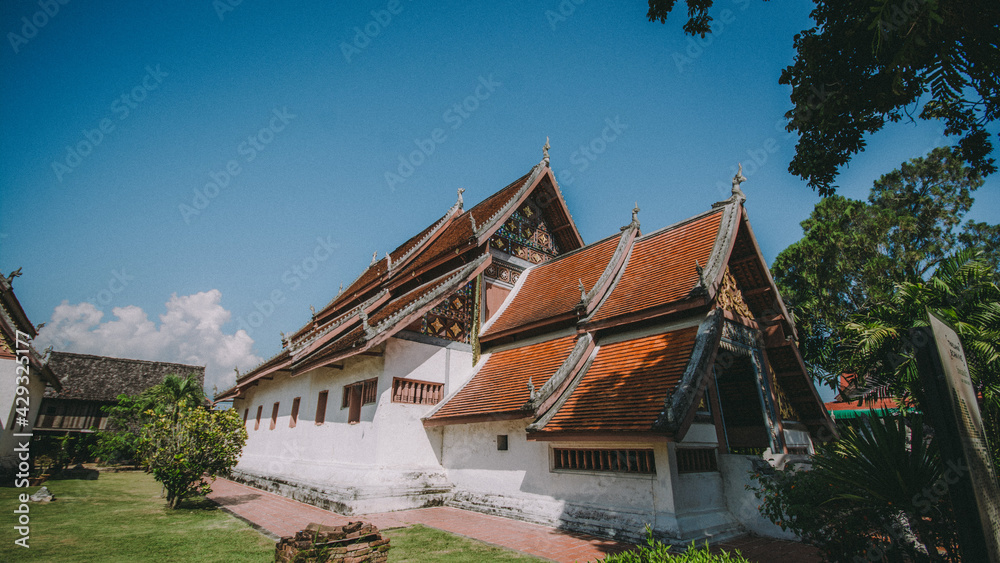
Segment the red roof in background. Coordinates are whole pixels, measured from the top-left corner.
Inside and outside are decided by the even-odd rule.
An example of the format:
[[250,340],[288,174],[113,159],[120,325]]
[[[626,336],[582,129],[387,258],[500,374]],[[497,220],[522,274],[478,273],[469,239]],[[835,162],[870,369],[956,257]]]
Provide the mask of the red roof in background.
[[622,237],[615,235],[576,251],[556,257],[552,260],[526,270],[525,278],[513,299],[487,329],[483,335],[494,334],[568,312],[572,312],[581,299],[579,286],[581,279],[588,292],[594,286],[607,267]]
[[611,291],[610,296],[601,305],[590,320],[597,321],[670,303],[686,298],[698,282],[696,260],[702,267],[706,265],[717,238],[724,208],[720,207],[705,215],[685,223],[643,236],[635,241],[623,274]]
[[540,432],[619,431],[645,432],[650,430],[664,408],[668,393],[674,389],[682,376],[691,357],[698,328],[694,326],[665,333],[600,346],[595,359],[566,401]]
[[898,409],[899,405],[895,399],[889,398],[872,401],[864,401],[860,400],[845,402],[838,401],[825,403],[826,409],[830,411],[851,410],[857,410],[866,411],[870,409]]
[[[428,420],[437,420],[455,417],[513,412],[518,411],[529,399],[528,383],[530,379],[536,390],[541,388],[566,360],[576,341],[575,334],[565,337],[493,353],[465,386],[436,412]],[[534,413],[525,412],[526,416]]]

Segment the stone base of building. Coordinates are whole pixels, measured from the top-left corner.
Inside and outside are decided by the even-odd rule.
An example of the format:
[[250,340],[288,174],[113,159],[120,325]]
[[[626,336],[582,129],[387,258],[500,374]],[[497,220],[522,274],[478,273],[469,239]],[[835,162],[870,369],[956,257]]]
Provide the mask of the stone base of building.
[[433,471],[373,470],[366,471],[346,470],[338,472],[336,481],[321,483],[312,483],[259,474],[249,470],[234,468],[229,476],[232,480],[344,515],[353,515],[395,511],[443,505],[451,495],[452,487],[444,478],[442,473]]
[[645,539],[645,528],[647,524],[651,525],[656,537],[669,543],[684,544],[703,539],[721,541],[746,533],[742,527],[725,509],[686,514],[679,516],[667,513],[654,514],[650,511],[633,510],[627,507],[595,506],[562,501],[538,495],[528,495],[521,497],[464,491],[455,491],[446,504],[457,508],[555,527],[561,529],[615,539],[624,542],[642,543]]

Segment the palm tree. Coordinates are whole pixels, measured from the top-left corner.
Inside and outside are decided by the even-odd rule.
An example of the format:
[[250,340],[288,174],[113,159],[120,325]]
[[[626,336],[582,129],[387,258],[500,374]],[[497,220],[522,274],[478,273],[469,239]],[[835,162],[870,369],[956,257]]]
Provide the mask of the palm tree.
[[152,389],[158,403],[176,420],[178,411],[203,405],[206,398],[203,388],[194,374],[189,374],[186,378],[171,373],[165,377],[162,383]]
[[961,337],[972,379],[980,396],[987,436],[993,450],[994,463],[1000,467],[1000,354],[1000,289],[997,272],[978,250],[968,249],[959,252],[942,261],[927,281],[899,283],[892,297],[886,302],[871,304],[844,325],[846,336],[841,343],[845,351],[844,373],[858,373],[858,388],[862,399],[895,397],[918,408],[923,402],[923,389],[918,375],[914,347],[928,343],[910,342],[909,328],[928,326],[926,310],[930,310],[948,322]]

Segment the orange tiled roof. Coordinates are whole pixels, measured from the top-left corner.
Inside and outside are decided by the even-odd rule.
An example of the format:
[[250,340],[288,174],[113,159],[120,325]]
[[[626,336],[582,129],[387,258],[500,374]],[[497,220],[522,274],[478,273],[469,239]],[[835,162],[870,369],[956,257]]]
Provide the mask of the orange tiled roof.
[[428,420],[436,420],[465,416],[514,412],[519,410],[529,399],[528,379],[539,390],[559,368],[566,359],[575,344],[576,335],[565,337],[493,353],[467,384],[436,412]]
[[600,346],[595,358],[566,401],[540,432],[618,431],[645,432],[650,430],[665,406],[665,400],[680,380],[692,355],[698,327],[690,327],[669,332]]
[[718,235],[723,211],[721,207],[705,215],[688,222],[646,235],[636,240],[623,273],[605,302],[601,304],[590,320],[597,321],[670,303],[685,298],[698,283],[696,260],[702,267],[707,264]]
[[525,273],[526,277],[512,300],[483,334],[494,334],[568,312],[572,312],[581,299],[579,285],[581,281],[588,291],[593,287],[605,270],[619,243],[620,236],[616,235],[531,268]]

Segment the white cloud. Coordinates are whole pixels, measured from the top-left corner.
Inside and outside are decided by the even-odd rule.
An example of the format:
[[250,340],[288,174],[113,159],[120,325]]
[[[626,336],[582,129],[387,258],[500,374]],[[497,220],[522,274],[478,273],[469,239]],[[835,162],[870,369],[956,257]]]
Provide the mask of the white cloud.
[[220,305],[221,292],[215,289],[186,296],[172,295],[166,304],[167,312],[159,317],[159,326],[148,318],[146,313],[138,306],[115,307],[112,311],[114,319],[101,322],[104,314],[91,303],[70,304],[66,300],[54,309],[51,319],[41,330],[36,340],[38,348],[52,346],[55,350],[136,359],[171,362],[206,366],[205,386],[210,395],[214,385],[221,391],[235,384],[234,366],[244,372],[263,360],[252,352],[254,340],[242,329],[231,335],[224,333],[221,327],[231,319],[231,313]]

